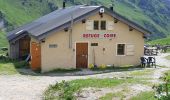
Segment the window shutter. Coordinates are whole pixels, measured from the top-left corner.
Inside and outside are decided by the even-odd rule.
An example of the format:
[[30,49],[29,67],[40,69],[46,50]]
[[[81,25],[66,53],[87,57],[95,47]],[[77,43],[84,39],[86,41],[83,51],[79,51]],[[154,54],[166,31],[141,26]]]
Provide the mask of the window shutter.
[[114,26],[114,22],[112,21],[107,21],[107,30],[113,30]]
[[86,25],[86,30],[93,30],[93,22],[94,24],[93,20],[87,20]]
[[135,53],[135,46],[131,44],[127,44],[126,47],[126,55],[133,56]]

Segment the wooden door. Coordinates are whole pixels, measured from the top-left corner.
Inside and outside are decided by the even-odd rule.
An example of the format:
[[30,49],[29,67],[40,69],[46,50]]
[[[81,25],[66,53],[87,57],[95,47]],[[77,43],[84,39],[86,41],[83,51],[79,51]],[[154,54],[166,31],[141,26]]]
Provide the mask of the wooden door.
[[31,66],[32,70],[40,70],[41,68],[41,47],[39,43],[32,42],[31,45]]
[[76,43],[76,67],[79,68],[87,68],[88,66],[88,43]]
[[26,58],[30,53],[30,37],[27,36],[22,38],[19,40],[19,58],[23,60],[27,59]]

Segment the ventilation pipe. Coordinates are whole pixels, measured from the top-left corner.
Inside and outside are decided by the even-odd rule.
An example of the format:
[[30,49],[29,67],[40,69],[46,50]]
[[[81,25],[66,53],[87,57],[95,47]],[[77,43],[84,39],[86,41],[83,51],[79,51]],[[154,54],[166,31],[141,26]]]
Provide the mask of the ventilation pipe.
[[63,9],[65,9],[66,5],[66,4],[65,0],[63,2]]
[[110,10],[113,11],[113,6],[112,7],[111,5]]

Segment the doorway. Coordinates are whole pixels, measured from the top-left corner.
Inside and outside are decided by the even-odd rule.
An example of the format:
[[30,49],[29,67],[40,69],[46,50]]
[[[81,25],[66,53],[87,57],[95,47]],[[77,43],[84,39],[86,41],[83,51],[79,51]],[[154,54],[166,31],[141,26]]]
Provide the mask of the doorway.
[[76,43],[76,68],[88,68],[88,43]]
[[31,66],[32,70],[40,70],[41,68],[41,47],[39,43],[33,42],[31,44]]

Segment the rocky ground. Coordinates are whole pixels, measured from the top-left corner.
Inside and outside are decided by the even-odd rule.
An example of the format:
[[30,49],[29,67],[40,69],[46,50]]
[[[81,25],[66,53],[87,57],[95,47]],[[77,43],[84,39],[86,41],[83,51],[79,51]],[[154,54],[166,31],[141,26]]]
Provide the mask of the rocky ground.
[[[135,70],[131,70],[131,71],[114,72],[99,74],[90,75],[80,76],[68,76],[44,75],[39,76],[33,75],[19,75],[21,74],[13,75],[0,75],[0,100],[41,100],[42,98],[43,91],[51,84],[53,84],[56,82],[60,82],[63,80],[69,81],[70,80],[78,79],[95,78],[108,78],[112,77],[121,78],[127,76],[127,74],[128,74],[134,71]],[[160,82],[159,79],[159,78],[165,71],[169,70],[170,65],[170,61],[169,61],[163,58],[166,56],[170,54],[162,54],[156,57],[157,63],[157,65],[163,66],[167,66],[164,68],[165,67],[160,67],[155,69],[152,75],[145,76],[152,78],[151,82]],[[139,92],[152,90],[150,89],[152,88],[147,86],[139,84],[135,84],[133,85],[126,86],[132,90],[132,91],[128,92],[133,95],[126,94],[127,99]],[[114,92],[113,89],[106,89],[108,88],[99,89],[99,91],[97,92],[93,92],[97,90],[95,88],[91,89],[92,88],[88,88],[86,89],[84,89],[80,94],[82,93],[84,95],[88,95],[88,97],[92,97],[92,96],[98,98],[98,94],[105,92],[106,93]],[[117,91],[120,91],[124,88],[116,87]],[[88,89],[89,92],[87,93],[86,93]],[[91,98],[88,100],[93,99]],[[80,100],[82,99],[80,98],[79,98]],[[88,99],[87,97],[86,100]]]

